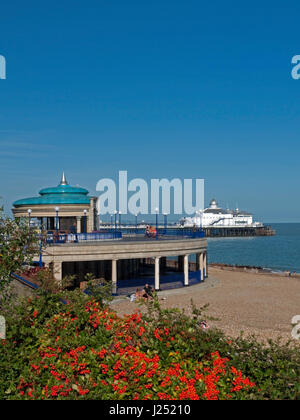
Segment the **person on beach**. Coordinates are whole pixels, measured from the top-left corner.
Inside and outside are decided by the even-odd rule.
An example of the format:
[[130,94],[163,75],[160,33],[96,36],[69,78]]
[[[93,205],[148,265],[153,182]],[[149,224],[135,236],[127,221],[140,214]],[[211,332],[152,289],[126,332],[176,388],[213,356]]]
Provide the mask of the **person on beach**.
[[150,297],[152,298],[153,296],[153,291],[152,287],[148,284],[146,284],[145,283],[144,290],[147,296],[147,298]]
[[135,293],[133,293],[130,297],[130,301],[133,302],[144,297],[144,293],[142,290],[141,292],[139,288],[137,288]]
[[206,330],[208,330],[210,328],[206,321],[204,320],[203,319],[200,323],[200,328],[205,331]]

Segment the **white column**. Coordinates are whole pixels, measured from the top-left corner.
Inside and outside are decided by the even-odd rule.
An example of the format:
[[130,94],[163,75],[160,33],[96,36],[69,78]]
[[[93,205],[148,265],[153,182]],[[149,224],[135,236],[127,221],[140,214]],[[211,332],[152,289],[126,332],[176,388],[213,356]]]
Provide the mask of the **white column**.
[[189,255],[187,254],[188,255],[184,255],[184,286],[188,286],[189,284]]
[[94,225],[94,213],[95,203],[95,199],[93,196],[90,200],[90,205],[88,210],[87,221],[87,231],[88,233],[93,231],[96,227]]
[[117,292],[117,260],[112,260],[112,294],[116,294]]
[[155,289],[157,292],[160,288],[160,257],[155,257]]
[[77,233],[81,233],[81,216],[76,216],[77,222]]
[[204,255],[204,266],[205,274],[205,278],[208,277],[208,271],[207,256],[207,252],[205,252]]
[[60,284],[62,280],[62,262],[54,262],[53,265],[53,275],[56,281],[58,281]]
[[200,253],[200,269],[201,281],[204,281],[204,253],[202,253],[204,252]]

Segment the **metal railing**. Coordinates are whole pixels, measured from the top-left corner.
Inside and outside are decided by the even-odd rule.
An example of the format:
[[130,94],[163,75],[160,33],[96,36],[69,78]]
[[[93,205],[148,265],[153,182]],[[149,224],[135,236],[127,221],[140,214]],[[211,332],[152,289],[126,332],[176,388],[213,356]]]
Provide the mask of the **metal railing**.
[[122,234],[120,231],[106,232],[79,233],[58,233],[58,235],[54,232],[51,231],[47,233],[46,240],[47,244],[54,244],[73,243],[77,243],[90,241],[96,241],[115,240],[122,239]]
[[[141,228],[129,227],[121,227],[121,231],[123,235],[142,236],[156,238],[167,239],[168,237],[176,239],[177,238],[205,238],[205,231],[201,229],[185,228],[170,228],[160,227],[151,232],[147,234],[145,228]],[[108,230],[112,232],[114,230]]]
[[205,237],[205,232],[204,230],[189,228],[166,228],[162,227],[147,233],[145,228],[126,227],[121,227],[120,230],[111,229],[107,229],[101,232],[83,233],[71,233],[59,232],[58,235],[56,231],[48,231],[46,235],[46,244],[56,244],[73,243],[114,240],[126,239],[126,236],[136,237],[140,239],[143,237],[148,238],[153,238],[158,240],[188,238],[190,239],[203,238]]

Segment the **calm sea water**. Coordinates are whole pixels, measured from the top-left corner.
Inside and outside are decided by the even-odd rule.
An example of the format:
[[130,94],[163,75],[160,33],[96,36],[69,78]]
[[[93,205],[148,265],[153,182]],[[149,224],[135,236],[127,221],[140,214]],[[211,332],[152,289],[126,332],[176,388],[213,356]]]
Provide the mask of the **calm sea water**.
[[275,271],[280,271],[284,270],[300,272],[300,223],[294,224],[295,223],[283,224],[271,224],[276,231],[276,236],[270,237],[231,238],[208,238],[208,254],[209,262],[242,265],[257,266],[271,269]]

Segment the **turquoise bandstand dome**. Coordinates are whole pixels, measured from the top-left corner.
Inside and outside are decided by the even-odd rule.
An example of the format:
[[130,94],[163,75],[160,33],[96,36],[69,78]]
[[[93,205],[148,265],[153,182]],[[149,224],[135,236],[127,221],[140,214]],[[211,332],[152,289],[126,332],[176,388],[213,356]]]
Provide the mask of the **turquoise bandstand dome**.
[[97,209],[96,205],[97,197],[90,196],[88,190],[82,187],[69,185],[67,181],[64,172],[58,186],[44,188],[39,191],[39,196],[20,199],[14,202],[12,210],[15,218],[28,218],[28,223],[36,223],[45,229],[50,230],[61,230],[67,232],[72,231],[76,228],[77,233],[84,232],[91,232],[97,229],[98,224]]
[[48,205],[61,205],[84,204],[89,205],[90,201],[90,197],[88,195],[89,191],[83,188],[75,186],[75,188],[67,183],[65,176],[63,172],[62,178],[60,184],[56,187],[51,187],[42,189],[39,193],[41,195],[38,197],[33,197],[21,199],[14,202],[13,205],[16,208],[23,206]]

